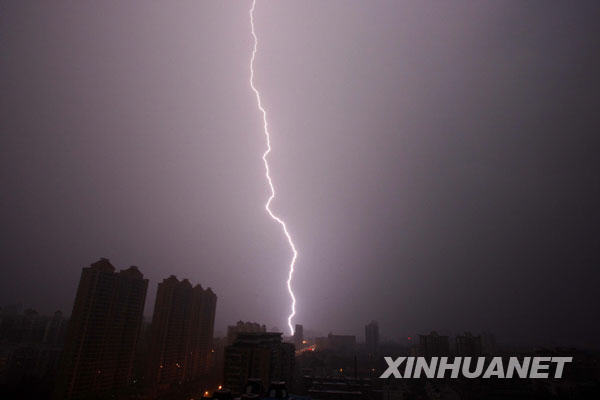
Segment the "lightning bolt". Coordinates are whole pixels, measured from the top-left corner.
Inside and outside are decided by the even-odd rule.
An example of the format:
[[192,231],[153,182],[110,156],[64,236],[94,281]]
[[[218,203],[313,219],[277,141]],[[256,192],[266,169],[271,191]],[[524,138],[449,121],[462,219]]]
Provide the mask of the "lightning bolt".
[[254,63],[258,45],[258,39],[255,32],[254,19],[254,12],[257,0],[253,0],[249,13],[250,17],[251,30],[251,34],[253,38],[253,49],[250,64],[250,86],[256,97],[257,105],[263,117],[263,126],[266,142],[266,151],[262,154],[262,159],[264,163],[266,179],[270,189],[270,195],[265,205],[265,209],[271,218],[280,224],[289,244],[293,254],[289,267],[289,272],[287,282],[287,288],[292,301],[291,308],[291,312],[288,318],[288,324],[291,334],[294,335],[294,329],[292,324],[292,320],[296,312],[296,299],[292,289],[291,283],[294,271],[294,268],[298,253],[294,244],[291,236],[284,221],[273,213],[270,207],[271,203],[276,195],[274,186],[270,174],[270,170],[267,158],[271,151],[270,136],[267,119],[267,113],[262,104],[260,94],[254,84]]

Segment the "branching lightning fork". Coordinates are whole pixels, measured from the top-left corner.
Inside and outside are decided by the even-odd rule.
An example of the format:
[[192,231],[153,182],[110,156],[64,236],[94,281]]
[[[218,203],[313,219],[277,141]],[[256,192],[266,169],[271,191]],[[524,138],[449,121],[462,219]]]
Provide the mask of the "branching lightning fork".
[[296,302],[295,296],[292,289],[291,282],[298,253],[296,249],[291,236],[284,221],[273,213],[270,207],[271,203],[275,197],[275,189],[270,174],[270,170],[267,157],[271,151],[270,136],[268,128],[267,115],[266,111],[263,106],[261,100],[260,93],[254,85],[254,64],[258,43],[258,39],[254,27],[254,13],[256,0],[253,0],[249,13],[250,14],[251,34],[254,41],[252,54],[250,62],[250,85],[256,97],[258,108],[262,114],[263,118],[263,127],[266,140],[266,144],[267,148],[262,157],[264,164],[266,173],[266,177],[270,190],[270,195],[265,205],[265,208],[270,217],[280,224],[289,244],[293,254],[289,267],[289,272],[287,282],[287,287],[292,301],[291,308],[291,312],[288,318],[288,324],[291,334],[294,335],[294,329],[292,324],[292,320],[296,312],[295,306]]

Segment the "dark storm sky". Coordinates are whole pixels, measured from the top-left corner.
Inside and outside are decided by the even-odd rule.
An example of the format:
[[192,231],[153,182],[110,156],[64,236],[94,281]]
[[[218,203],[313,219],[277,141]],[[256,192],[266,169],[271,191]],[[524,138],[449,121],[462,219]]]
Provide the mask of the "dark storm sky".
[[[597,2],[496,1],[448,2],[337,1],[259,2],[255,13],[259,48],[256,63],[256,81],[269,114],[272,134],[272,174],[279,194],[273,208],[286,219],[300,251],[294,283],[298,299],[297,322],[322,332],[362,333],[364,323],[376,318],[384,336],[397,338],[434,329],[452,332],[493,330],[500,340],[597,346],[600,333],[600,235],[599,135],[600,7]],[[0,282],[0,304],[18,301],[47,313],[59,308],[70,312],[81,269],[104,255],[120,268],[136,264],[151,282],[145,314],[151,316],[156,283],[172,273],[213,288],[218,295],[217,331],[242,318],[285,328],[289,305],[285,282],[290,254],[283,235],[262,209],[268,191],[260,158],[265,146],[260,117],[248,82],[251,41],[247,2],[37,2],[3,1],[0,7],[0,152],[2,275]]]

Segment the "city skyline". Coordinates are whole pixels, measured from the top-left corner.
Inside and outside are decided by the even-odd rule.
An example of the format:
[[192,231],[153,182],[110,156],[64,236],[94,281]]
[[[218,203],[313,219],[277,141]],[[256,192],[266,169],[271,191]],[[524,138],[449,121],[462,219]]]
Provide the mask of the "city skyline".
[[[159,298],[151,299],[151,306],[146,305],[149,301],[144,291],[145,304],[141,309],[141,323],[146,325],[150,329],[157,315],[165,315],[158,320],[164,319],[170,313],[169,309],[177,310],[179,318],[191,319],[194,314],[197,322],[204,326],[208,323],[208,330],[211,334],[201,333],[198,337],[202,342],[204,355],[201,361],[195,361],[199,365],[207,365],[208,344],[213,339],[226,339],[228,344],[232,343],[239,332],[281,333],[287,342],[295,344],[297,348],[305,347],[301,344],[303,336],[313,343],[334,338],[350,338],[357,343],[363,344],[371,356],[378,354],[375,350],[381,343],[408,346],[417,346],[419,337],[431,337],[430,330],[436,337],[440,332],[447,341],[450,336],[456,339],[458,350],[460,338],[473,336],[471,332],[478,333],[479,347],[484,340],[487,347],[496,348],[496,338],[494,333],[482,328],[464,327],[454,330],[441,326],[426,328],[407,327],[404,332],[386,332],[380,334],[378,321],[373,320],[361,325],[361,329],[354,331],[327,328],[323,330],[307,328],[308,335],[303,335],[304,329],[303,324],[295,324],[301,338],[286,335],[286,329],[275,326],[268,327],[260,322],[255,322],[250,318],[239,319],[234,326],[233,321],[227,321],[223,329],[214,325],[216,310],[216,296],[209,285],[204,291],[200,284],[193,286],[187,278],[180,279],[172,274],[155,285],[159,294],[163,286],[163,295]],[[514,347],[524,349],[536,347],[566,347],[573,346],[588,350],[598,350],[597,346],[580,346],[566,342],[552,342],[541,340],[530,342],[519,341],[509,336],[500,338],[501,345],[508,348]],[[0,312],[5,312],[9,315],[18,315],[22,313],[33,313],[48,317],[53,313],[38,313],[37,308],[21,302],[12,302],[7,304],[0,304]],[[102,257],[88,267],[84,267],[82,271],[100,269],[113,274],[115,269],[109,259]],[[165,300],[168,291],[176,291],[178,295],[177,305],[166,305]],[[120,271],[121,274],[131,274],[143,276],[143,272],[136,265]],[[68,322],[71,317],[67,310],[56,310],[53,314]],[[196,346],[189,343],[190,339],[181,331],[179,340],[183,346]],[[77,308],[78,294],[73,301],[73,308]],[[209,314],[206,313],[204,304],[209,304]],[[179,349],[172,358],[181,357]],[[146,285],[153,285],[145,279]],[[331,345],[321,345],[321,347],[327,348]],[[199,315],[208,315],[208,319]],[[157,303],[162,304],[157,309]],[[214,300],[203,300],[205,298]]]
[[[600,63],[599,4],[586,0],[577,5],[488,1],[430,4],[417,1],[258,2],[254,17],[261,46],[255,61],[256,83],[268,111],[274,149],[270,161],[278,196],[271,206],[286,222],[301,252],[293,282],[298,307],[294,321],[307,330],[363,336],[365,322],[377,320],[382,338],[429,332],[494,332],[499,340],[598,347],[600,303],[594,298],[600,281],[600,220],[598,82]],[[291,303],[287,287],[290,251],[278,225],[264,215],[269,192],[261,156],[264,150],[263,122],[248,84],[252,43],[248,10],[252,2],[184,1],[176,5],[127,2],[29,4],[12,0],[3,4],[0,27],[1,81],[0,127],[1,239],[4,251],[0,305],[19,301],[48,315],[59,309],[69,314],[81,268],[104,256],[116,265],[137,265],[150,282],[144,310],[151,310],[158,282],[171,274],[210,286],[220,296],[215,325],[218,332],[240,319],[285,329]]]

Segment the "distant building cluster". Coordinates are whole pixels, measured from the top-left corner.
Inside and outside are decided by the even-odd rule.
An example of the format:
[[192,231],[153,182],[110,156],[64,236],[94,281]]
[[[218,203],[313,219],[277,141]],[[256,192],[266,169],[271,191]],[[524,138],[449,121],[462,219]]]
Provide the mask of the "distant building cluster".
[[600,381],[600,369],[597,356],[572,349],[541,350],[524,354],[540,356],[574,356],[574,362],[565,373],[565,380],[530,383],[525,380],[501,388],[494,382],[482,383],[459,379],[449,382],[420,380],[408,382],[378,378],[386,368],[384,357],[420,356],[425,357],[500,355],[494,334],[487,332],[476,334],[466,332],[453,336],[433,331],[402,342],[381,338],[379,322],[372,320],[364,326],[364,342],[359,342],[356,336],[330,332],[327,337],[295,324],[293,336],[286,336],[257,322],[240,321],[228,327],[226,335],[214,339],[214,331],[217,297],[211,288],[172,275],[159,282],[151,320],[145,321],[143,316],[149,282],[135,265],[118,271],[108,260],[103,258],[82,270],[71,315],[68,321],[59,310],[48,317],[16,304],[0,308],[0,398],[109,399],[202,399],[230,400],[237,399],[370,400],[464,398],[588,398]]
[[[21,304],[14,304],[0,308],[0,385],[9,385],[13,382],[28,382],[31,389],[42,387],[53,387],[59,362],[62,351],[67,323],[62,313],[58,310],[51,316],[40,315],[37,311],[30,309],[23,310]],[[34,391],[28,393],[34,396],[38,394]]]
[[435,331],[430,332],[432,333],[419,335],[419,343],[411,349],[411,355],[428,357],[439,356],[449,356],[451,353],[457,356],[471,356],[490,355],[496,353],[496,341],[494,335],[488,332],[483,333],[479,335],[474,335],[470,332],[466,332],[455,336],[453,350],[451,344],[449,336],[445,335],[440,335]]
[[142,321],[148,283],[136,266],[117,271],[108,259],[102,258],[82,271],[70,319],[67,324],[60,311],[50,318],[40,318],[34,310],[27,310],[21,315],[10,307],[3,309],[0,330],[2,342],[17,346],[0,360],[0,377],[8,381],[17,381],[13,375],[19,373],[19,368],[42,378],[51,375],[54,399],[119,398],[135,393],[146,398],[155,398],[168,393],[192,390],[206,384],[214,365],[213,334],[217,297],[210,288],[203,289],[199,284],[194,286],[186,279],[180,281],[173,275],[159,283],[152,321],[149,326]]
[[318,350],[329,350],[337,352],[353,352],[356,348],[356,335],[340,335],[329,333],[327,337],[319,337],[315,338],[315,348]]
[[418,354],[425,357],[440,356],[449,355],[450,353],[449,340],[448,336],[440,335],[434,331],[429,334],[425,335],[419,335]]

